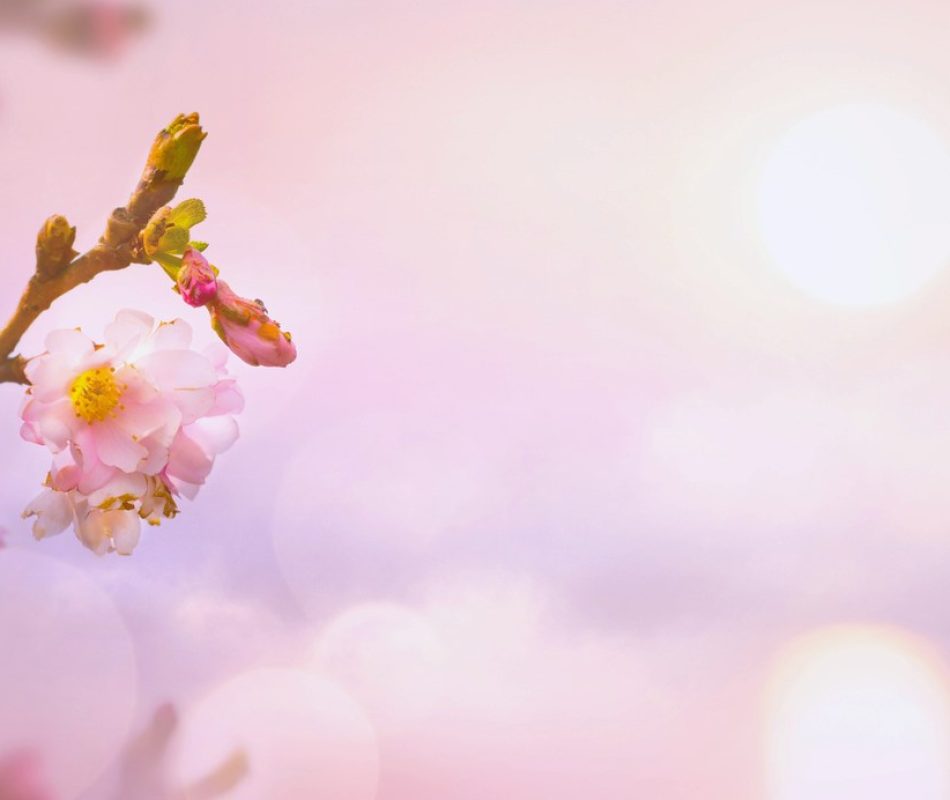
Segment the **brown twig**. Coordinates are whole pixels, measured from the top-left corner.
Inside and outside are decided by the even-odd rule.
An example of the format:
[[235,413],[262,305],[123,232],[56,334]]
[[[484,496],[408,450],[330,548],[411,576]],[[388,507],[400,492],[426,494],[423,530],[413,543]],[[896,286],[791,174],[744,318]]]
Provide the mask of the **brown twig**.
[[25,373],[26,360],[21,357],[12,357],[0,362],[0,382],[11,382],[24,384],[28,383]]
[[202,131],[197,114],[178,116],[169,126],[160,132],[152,146],[144,172],[127,205],[114,210],[109,218],[105,232],[93,248],[73,260],[72,242],[75,232],[62,217],[51,217],[40,231],[37,246],[37,266],[12,317],[0,334],[0,382],[28,383],[24,370],[27,361],[21,356],[12,354],[29,327],[59,297],[103,272],[122,269],[133,263],[149,263],[141,248],[141,233],[153,214],[173,199],[195,157],[206,134]]

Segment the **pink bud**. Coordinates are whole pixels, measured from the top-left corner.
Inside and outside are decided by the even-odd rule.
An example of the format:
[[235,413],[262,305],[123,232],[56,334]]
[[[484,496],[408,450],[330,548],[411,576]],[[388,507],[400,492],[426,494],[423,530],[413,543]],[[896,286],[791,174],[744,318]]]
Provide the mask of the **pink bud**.
[[264,306],[260,301],[250,301],[235,294],[225,282],[218,280],[216,296],[209,304],[212,326],[228,347],[242,360],[254,366],[286,366],[295,360],[297,353],[290,334],[281,330],[279,324],[270,319]]
[[199,251],[189,247],[185,250],[177,280],[178,289],[185,302],[194,307],[204,306],[217,295],[217,282],[215,274],[210,264]]
[[5,800],[50,800],[53,796],[42,775],[42,764],[37,753],[30,750],[19,750],[4,755],[0,760],[0,799]]

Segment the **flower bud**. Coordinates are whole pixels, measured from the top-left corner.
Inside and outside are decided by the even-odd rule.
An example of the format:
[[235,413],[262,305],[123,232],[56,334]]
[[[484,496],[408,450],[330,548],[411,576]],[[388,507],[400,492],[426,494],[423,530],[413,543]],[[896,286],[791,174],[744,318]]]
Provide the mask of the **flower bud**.
[[172,209],[166,206],[158,209],[149,220],[142,232],[142,246],[145,252],[150,258],[163,250],[162,243],[166,232],[171,225],[171,218]]
[[253,366],[286,366],[295,360],[297,353],[290,334],[281,330],[279,324],[270,319],[264,306],[260,301],[250,301],[235,294],[225,282],[218,280],[216,297],[209,303],[212,327],[229,348],[242,360]]
[[76,233],[76,229],[70,225],[67,219],[60,215],[55,215],[47,219],[37,236],[36,251],[36,267],[37,273],[44,277],[51,277],[63,271],[77,254],[73,249]]
[[169,126],[161,131],[155,139],[148,157],[148,166],[161,173],[169,180],[182,180],[196,157],[201,144],[206,135],[199,123],[199,114],[193,113],[188,115],[178,115]]
[[215,273],[213,268],[200,252],[190,247],[185,250],[181,267],[178,273],[177,286],[179,292],[186,303],[194,307],[204,306],[216,297],[218,287]]

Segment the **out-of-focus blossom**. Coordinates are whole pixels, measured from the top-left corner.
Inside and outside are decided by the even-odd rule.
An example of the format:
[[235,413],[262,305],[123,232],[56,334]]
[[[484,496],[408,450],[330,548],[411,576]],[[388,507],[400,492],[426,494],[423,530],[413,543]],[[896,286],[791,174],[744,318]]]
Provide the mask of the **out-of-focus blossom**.
[[148,11],[140,5],[109,2],[83,2],[69,6],[47,16],[43,22],[44,33],[53,44],[65,50],[78,54],[96,57],[113,58],[120,55],[132,36],[144,30],[148,22]]
[[140,312],[121,311],[107,329],[103,346],[95,343],[78,330],[57,330],[48,336],[46,353],[30,361],[25,371],[31,384],[22,411],[22,436],[57,453],[70,449],[75,464],[69,486],[58,482],[57,489],[76,489],[87,495],[103,486],[119,472],[158,476],[169,465],[171,447],[182,430],[206,417],[227,414],[241,407],[234,381],[224,373],[222,364],[190,349],[192,329],[182,320],[155,325],[153,318]]
[[119,760],[118,767],[118,784],[112,797],[117,800],[133,797],[142,800],[169,800],[172,796],[170,784],[167,774],[167,753],[178,725],[178,714],[173,705],[165,703],[155,711],[144,730],[132,737]]
[[37,754],[28,750],[20,750],[0,758],[0,800],[53,800],[53,794],[42,779],[41,770],[41,763]]
[[164,704],[157,709],[145,729],[131,740],[119,761],[119,778],[114,800],[208,800],[226,795],[242,781],[248,771],[248,758],[242,750],[234,751],[209,773],[192,785],[183,788],[175,786],[169,774],[168,758],[178,727],[178,713],[172,704]]
[[261,301],[242,298],[232,291],[226,282],[218,280],[215,298],[208,305],[211,315],[212,327],[229,348],[242,360],[254,366],[286,366],[296,359],[297,352],[290,333],[281,330],[280,325],[268,316],[266,308]]
[[59,49],[81,56],[96,58],[113,58],[121,54],[133,37],[145,30],[149,22],[149,13],[146,7],[137,3],[97,2],[50,3],[39,0],[0,0],[0,30],[32,34]]

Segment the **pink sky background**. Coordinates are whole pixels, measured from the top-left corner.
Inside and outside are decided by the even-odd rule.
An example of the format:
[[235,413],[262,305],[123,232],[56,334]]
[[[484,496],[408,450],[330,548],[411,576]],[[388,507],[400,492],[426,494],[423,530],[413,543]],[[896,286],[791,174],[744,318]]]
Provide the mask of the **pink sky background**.
[[[864,309],[829,304],[793,286],[771,262],[756,224],[755,181],[772,146],[800,118],[845,103],[880,103],[922,120],[950,146],[950,5],[934,2],[456,2],[166,2],[155,6],[153,29],[115,61],[85,61],[55,53],[30,37],[0,34],[0,313],[11,311],[31,268],[35,231],[51,212],[67,214],[86,249],[133,186],[152,135],[178,112],[198,110],[210,135],[179,197],[200,196],[208,206],[208,255],[242,294],[259,297],[294,336],[301,356],[286,372],[232,365],[248,398],[238,445],[219,459],[209,484],[176,521],[146,532],[133,558],[95,558],[68,535],[36,544],[18,514],[43,481],[48,454],[18,438],[19,387],[0,385],[0,525],[10,531],[0,570],[0,748],[37,747],[60,800],[114,798],[122,746],[165,700],[179,708],[182,726],[167,768],[173,782],[197,779],[236,747],[246,748],[252,773],[230,797],[266,800],[578,800],[589,798],[692,800],[936,799],[950,793],[947,573],[950,562],[950,325],[950,269],[904,299]],[[906,690],[911,716],[879,720],[892,762],[866,757],[867,773],[842,779],[835,796],[795,785],[777,686],[790,644],[837,625],[865,626],[881,645],[882,683],[863,658],[853,666],[862,704]],[[186,308],[154,267],[137,266],[69,294],[28,333],[22,351],[38,353],[49,329],[81,325],[95,336],[122,306],[193,323],[199,344],[214,337],[202,314]]]

